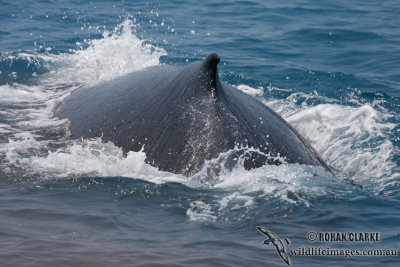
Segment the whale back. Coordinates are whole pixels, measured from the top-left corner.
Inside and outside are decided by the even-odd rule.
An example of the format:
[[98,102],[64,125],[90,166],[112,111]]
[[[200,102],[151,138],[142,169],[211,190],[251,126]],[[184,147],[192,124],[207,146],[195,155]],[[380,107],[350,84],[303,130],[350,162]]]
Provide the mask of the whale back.
[[[255,99],[232,87],[221,82],[218,77],[217,65],[220,60],[217,54],[211,54],[200,62],[195,62],[183,68],[168,66],[151,67],[92,87],[81,88],[73,92],[55,114],[61,118],[68,118],[70,122],[71,139],[102,137],[103,141],[111,141],[125,152],[143,150],[146,154],[146,162],[162,170],[189,176],[199,171],[206,160],[218,157],[220,153],[243,147],[256,149],[248,155],[244,163],[247,169],[258,167],[266,163],[273,164],[281,164],[283,157],[285,162],[312,165],[321,165],[329,170],[316,151],[285,121],[276,113]],[[230,159],[234,160],[237,155]]]

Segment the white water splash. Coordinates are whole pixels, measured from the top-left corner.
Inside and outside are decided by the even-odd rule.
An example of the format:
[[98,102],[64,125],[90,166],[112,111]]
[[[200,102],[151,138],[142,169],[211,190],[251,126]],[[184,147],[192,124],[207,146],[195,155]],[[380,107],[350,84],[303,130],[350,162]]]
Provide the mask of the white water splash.
[[65,66],[55,71],[57,79],[62,78],[63,74],[68,81],[87,82],[91,83],[111,79],[124,74],[160,64],[160,57],[167,55],[165,50],[147,43],[146,40],[139,39],[134,33],[134,23],[130,20],[126,20],[116,27],[112,32],[106,31],[103,34],[103,38],[88,41],[88,48],[74,51],[72,54],[64,54],[56,56],[57,60],[64,62]]
[[395,164],[392,160],[396,150],[389,138],[389,133],[394,129],[395,125],[386,121],[391,115],[379,111],[371,105],[367,104],[355,107],[345,106],[334,104],[320,104],[320,105],[309,107],[304,107],[296,113],[289,114],[285,114],[285,118],[305,136],[320,153],[325,160],[329,162],[332,167],[344,175],[351,178],[376,192],[378,192],[384,188],[386,181],[393,179],[395,175]]
[[[141,179],[158,184],[168,182],[172,182],[187,183],[187,178],[183,176],[157,170],[157,168],[145,163],[146,154],[142,151],[136,152],[130,152],[124,158],[122,150],[111,143],[102,143],[101,138],[90,140],[71,141],[69,145],[53,152],[49,151],[46,156],[31,156],[27,158],[19,159],[19,163],[29,167],[34,173],[40,173],[44,177],[50,178],[61,177],[68,177],[76,175],[89,175],[109,177],[129,177]],[[19,156],[8,154],[9,161],[13,161]],[[32,139],[26,139],[20,142],[32,142]],[[36,146],[39,147],[44,144],[40,144]]]
[[206,222],[212,222],[216,221],[217,217],[213,211],[212,210],[212,206],[203,202],[204,201],[197,200],[199,201],[194,201],[190,203],[190,208],[187,209],[186,214],[189,218],[191,221]]
[[[390,135],[396,125],[387,121],[393,116],[377,102],[369,104],[362,104],[355,100],[351,101],[353,105],[343,105],[336,100],[314,94],[295,93],[284,99],[271,99],[257,98],[277,112],[299,131],[302,136],[306,138],[328,164],[335,170],[338,175],[349,178],[375,193],[383,193],[387,185],[398,182],[399,171],[393,158],[398,151],[390,139]],[[309,99],[319,100],[324,104],[312,105],[306,104]],[[305,100],[300,107],[297,103],[299,98]]]
[[263,96],[264,91],[265,90],[261,87],[254,88],[247,85],[241,84],[239,85],[237,85],[236,88],[243,92],[247,94],[255,97],[256,96]]

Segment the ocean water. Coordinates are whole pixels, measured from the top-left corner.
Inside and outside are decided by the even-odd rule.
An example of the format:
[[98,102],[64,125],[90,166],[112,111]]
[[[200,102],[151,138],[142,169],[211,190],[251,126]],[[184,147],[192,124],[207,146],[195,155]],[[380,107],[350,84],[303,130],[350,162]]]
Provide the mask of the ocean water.
[[[175,1],[63,1],[59,0],[15,1],[0,1],[0,266],[286,266],[274,247],[262,244],[266,238],[255,226],[263,226],[291,244],[285,244],[292,266],[399,266],[399,255],[361,256],[338,255],[296,256],[290,251],[313,247],[346,251],[359,250],[400,250],[400,244],[400,29],[400,2],[395,0],[379,1],[260,1]],[[144,152],[123,154],[119,147],[98,140],[68,140],[68,122],[54,117],[54,108],[75,89],[113,79],[127,73],[160,64],[185,65],[203,58],[212,52],[220,54],[219,74],[221,80],[253,96],[280,114],[306,138],[335,172],[335,177],[320,168],[294,164],[262,167],[247,172],[241,164],[230,172],[225,170],[214,181],[208,181],[202,172],[191,177],[162,172],[144,163]],[[379,233],[380,242],[332,241],[309,240],[312,233],[332,233]]]

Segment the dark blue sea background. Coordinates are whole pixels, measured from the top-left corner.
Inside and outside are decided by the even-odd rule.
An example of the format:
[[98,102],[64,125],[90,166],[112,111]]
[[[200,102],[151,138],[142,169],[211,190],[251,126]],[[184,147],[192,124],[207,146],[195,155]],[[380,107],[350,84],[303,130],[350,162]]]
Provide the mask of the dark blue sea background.
[[[92,1],[46,0],[0,1],[0,266],[286,266],[273,246],[262,245],[266,238],[255,226],[263,226],[291,244],[285,244],[292,266],[399,266],[399,256],[344,256],[350,251],[400,250],[400,2],[396,0],[378,1],[254,0],[172,1]],[[220,55],[219,74],[221,80],[255,97],[280,114],[306,138],[335,172],[334,176],[317,167],[288,164],[269,166],[247,171],[240,164],[230,172],[226,170],[210,182],[203,171],[191,177],[162,172],[144,162],[144,152],[123,154],[120,148],[96,139],[69,140],[68,122],[54,116],[54,110],[73,90],[113,79],[127,73],[160,64],[183,66],[202,59],[213,51]],[[322,242],[306,240],[310,232],[379,232],[380,242]],[[330,256],[295,256],[289,251],[312,247],[338,249],[342,254]]]

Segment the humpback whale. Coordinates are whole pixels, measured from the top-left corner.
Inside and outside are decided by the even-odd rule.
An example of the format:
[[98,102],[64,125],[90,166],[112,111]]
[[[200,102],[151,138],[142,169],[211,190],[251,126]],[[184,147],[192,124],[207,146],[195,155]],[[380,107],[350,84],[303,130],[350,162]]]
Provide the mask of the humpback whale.
[[190,176],[200,172],[205,161],[216,158],[222,153],[234,151],[225,162],[228,167],[233,166],[240,156],[246,169],[256,168],[266,164],[294,163],[321,166],[331,173],[329,168],[319,155],[301,135],[279,115],[254,98],[220,81],[217,68],[220,58],[216,53],[212,53],[202,61],[194,62],[184,67],[165,65],[151,67],[93,86],[82,87],[72,92],[56,111],[56,117],[69,119],[71,139],[100,137],[105,142],[113,142],[116,146],[121,147],[124,153],[143,150],[146,155],[146,162],[160,170]]

